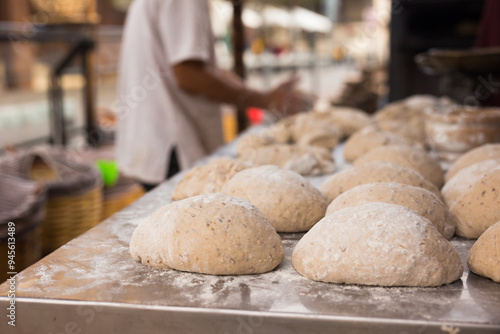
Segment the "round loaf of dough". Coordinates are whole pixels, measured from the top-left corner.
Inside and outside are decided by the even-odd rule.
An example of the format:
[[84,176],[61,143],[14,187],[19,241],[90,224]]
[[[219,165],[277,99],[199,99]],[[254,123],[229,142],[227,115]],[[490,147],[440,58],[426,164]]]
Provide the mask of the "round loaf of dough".
[[500,159],[491,159],[482,161],[467,167],[461,170],[448,181],[445,184],[441,190],[444,200],[450,208],[456,200],[466,192],[485,175],[490,171],[500,166]]
[[374,126],[368,126],[356,132],[345,142],[344,156],[347,161],[353,161],[357,159],[375,148],[386,145],[397,144],[407,144],[406,140],[402,138],[380,130]]
[[500,144],[486,144],[471,150],[465,153],[458,158],[448,170],[445,176],[445,180],[448,181],[456,174],[461,170],[467,167],[482,161],[491,159],[495,159],[500,158]]
[[226,157],[213,160],[205,165],[195,167],[186,173],[182,181],[180,181],[172,195],[172,200],[179,200],[194,196],[200,195],[206,193],[213,193],[220,192],[220,190],[227,182],[227,181],[237,173],[242,170],[249,167],[248,165]]
[[247,201],[222,194],[216,193],[193,197],[172,203],[154,212],[135,229],[130,242],[130,253],[134,259],[152,267],[218,275],[256,274],[271,271],[281,262],[284,256],[284,249],[280,238],[265,216],[257,208]]
[[348,137],[355,132],[372,123],[371,117],[365,112],[359,109],[347,107],[341,107],[335,106],[330,111],[320,112],[312,112],[313,115],[318,119],[325,122],[329,122],[332,126],[333,125],[337,126],[340,130],[344,137]]
[[447,239],[451,239],[454,234],[456,222],[454,216],[451,215],[446,205],[433,193],[425,189],[404,184],[391,182],[380,182],[357,186],[343,193],[330,203],[327,209],[327,215],[340,210],[346,207],[357,206],[371,202],[380,202],[396,204],[404,206],[416,212],[420,215],[430,220],[441,234]]
[[332,201],[338,196],[344,192],[359,185],[378,182],[394,182],[401,183],[423,188],[432,192],[441,199],[441,195],[438,189],[432,183],[425,179],[422,175],[410,168],[391,163],[375,161],[357,166],[353,166],[343,170],[331,176],[321,185],[320,190],[326,198],[328,202]]
[[478,239],[470,250],[467,263],[471,271],[481,276],[487,277],[500,284],[500,221],[499,221],[487,229]]
[[473,185],[468,191],[458,198],[450,208],[450,212],[455,215],[457,221],[456,234],[463,237],[474,239],[479,237],[488,228],[500,219],[500,167],[489,172]]
[[293,125],[292,138],[295,143],[300,146],[317,146],[326,148],[331,150],[336,147],[342,135],[341,131],[335,125],[316,119],[313,113],[301,113],[296,116]]
[[289,170],[279,168],[275,166],[262,166],[244,170],[233,177],[222,190],[223,193],[248,200],[258,208],[269,220],[272,226],[279,232],[296,232],[307,231],[325,215],[327,204],[326,200],[318,190],[307,180],[299,174]]
[[390,162],[411,168],[417,171],[428,180],[439,188],[443,185],[444,179],[443,171],[439,164],[423,150],[406,145],[388,145],[375,148],[355,161],[353,165],[357,166],[368,162],[377,161]]
[[344,208],[325,217],[308,232],[298,243],[292,255],[292,262],[296,270],[307,278],[319,281],[338,283],[391,286],[437,286],[453,282],[461,277],[463,270],[461,259],[453,247],[437,230],[428,219],[422,217],[410,209],[399,205],[384,203],[368,203],[360,206]]
[[268,145],[275,144],[277,143],[276,139],[268,132],[261,132],[256,133],[249,133],[241,137],[238,141],[236,148],[237,153],[238,157],[250,154],[255,150],[259,148],[264,147]]
[[322,147],[290,145],[284,144],[274,144],[245,151],[245,153],[238,158],[255,166],[268,165],[274,165],[294,171],[302,175],[318,175],[331,173],[335,170],[335,166],[332,154],[330,150]]

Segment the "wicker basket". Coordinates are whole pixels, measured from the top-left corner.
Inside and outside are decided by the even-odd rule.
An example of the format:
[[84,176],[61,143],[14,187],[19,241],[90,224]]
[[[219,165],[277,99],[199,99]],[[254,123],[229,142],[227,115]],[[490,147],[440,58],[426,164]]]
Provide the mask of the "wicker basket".
[[45,23],[54,24],[65,24],[70,23],[74,24],[93,23],[98,23],[99,18],[96,12],[96,0],[30,0],[31,5],[36,13],[43,15],[43,19]]
[[48,191],[46,207],[46,215],[42,225],[42,246],[44,255],[48,254],[84,232],[100,222],[102,207],[102,184],[99,172],[95,168],[68,159],[64,150],[46,147],[38,147],[26,152],[4,159],[0,164],[0,170],[27,179],[41,181],[47,186]]
[[[6,174],[0,174],[0,254],[2,254],[0,261],[0,282],[4,281],[11,276],[6,273],[11,272],[19,272],[40,259],[42,255],[41,238],[42,225],[41,225],[44,215],[44,209],[47,196],[46,188],[39,183],[26,180]],[[9,238],[9,225],[14,228],[14,232],[13,239],[15,246],[13,259],[15,263],[13,269],[8,264]]]
[[108,218],[115,213],[121,210],[132,203],[145,194],[143,187],[138,184],[134,181],[130,179],[120,176],[119,180],[115,186],[108,188],[104,188],[103,207],[101,219],[103,220]]
[[[121,210],[132,203],[145,194],[143,187],[134,180],[121,174],[120,174],[116,183],[112,186],[105,186],[103,189],[103,203],[101,220],[105,220],[115,213]],[[92,149],[69,151],[69,154],[72,159],[88,165],[95,165],[98,160],[113,160],[115,155],[114,146],[103,146],[103,147]]]

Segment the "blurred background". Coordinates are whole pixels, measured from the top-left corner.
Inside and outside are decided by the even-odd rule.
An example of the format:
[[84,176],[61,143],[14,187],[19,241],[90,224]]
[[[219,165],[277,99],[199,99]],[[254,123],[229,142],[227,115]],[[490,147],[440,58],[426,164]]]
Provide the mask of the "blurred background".
[[[450,79],[444,88],[443,81],[420,71],[414,61],[414,55],[434,47],[472,47],[478,29],[483,0],[454,0],[254,0],[236,1],[210,0],[213,29],[216,36],[215,48],[221,68],[236,70],[253,87],[266,89],[293,72],[299,73],[302,79],[300,89],[320,96],[320,103],[348,105],[372,112],[388,102],[423,93],[450,94]],[[122,28],[131,0],[0,0],[0,149],[14,145],[27,146],[40,142],[67,143],[81,146],[87,142],[103,142],[113,136],[115,89]],[[231,107],[224,108],[228,141],[236,136]],[[455,92],[465,88],[454,87]]]

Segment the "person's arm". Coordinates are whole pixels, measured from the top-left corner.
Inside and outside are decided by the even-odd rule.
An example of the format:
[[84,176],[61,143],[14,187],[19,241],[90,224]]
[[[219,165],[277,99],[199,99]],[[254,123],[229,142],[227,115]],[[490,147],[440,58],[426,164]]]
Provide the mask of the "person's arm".
[[310,98],[294,91],[294,87],[298,80],[297,78],[293,78],[285,82],[269,92],[262,92],[246,87],[242,81],[235,77],[228,76],[218,69],[199,61],[184,61],[172,67],[179,87],[185,91],[194,94],[203,96],[214,101],[236,105],[242,107],[255,107],[268,109],[277,111],[287,115],[306,110],[312,106],[312,102]]

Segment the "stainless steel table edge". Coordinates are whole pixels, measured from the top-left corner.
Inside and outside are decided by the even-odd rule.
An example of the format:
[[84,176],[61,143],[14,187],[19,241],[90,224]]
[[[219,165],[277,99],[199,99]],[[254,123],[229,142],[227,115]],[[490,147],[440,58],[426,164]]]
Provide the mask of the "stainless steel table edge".
[[[201,308],[129,304],[106,302],[88,302],[73,300],[62,300],[16,297],[16,327],[11,327],[4,319],[0,324],[0,333],[132,333],[139,332],[152,334],[161,333],[215,333],[223,334],[236,333],[331,333],[392,333],[405,334],[414,333],[418,334],[441,333],[459,334],[470,333],[499,333],[498,326],[492,325],[451,322],[444,324],[440,322],[411,320],[377,319],[361,317],[290,313],[282,312],[265,312],[222,309],[205,309]],[[0,308],[5,309],[9,304],[8,297],[0,297]]]

